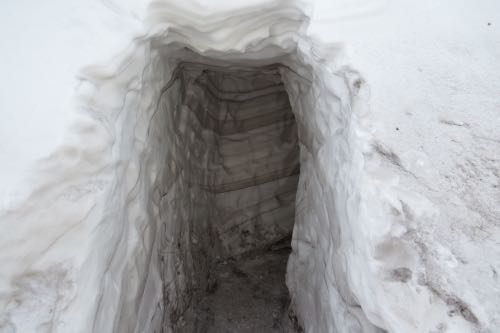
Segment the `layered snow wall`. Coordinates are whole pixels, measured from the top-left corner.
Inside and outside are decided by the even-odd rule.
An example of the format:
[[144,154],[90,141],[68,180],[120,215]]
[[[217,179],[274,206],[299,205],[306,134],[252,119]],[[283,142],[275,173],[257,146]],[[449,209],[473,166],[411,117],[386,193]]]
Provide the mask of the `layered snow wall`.
[[[405,228],[391,229],[386,211],[388,198],[384,196],[384,169],[374,162],[376,154],[391,159],[391,153],[369,144],[369,125],[362,123],[368,107],[368,87],[358,73],[338,62],[336,46],[319,45],[304,33],[308,18],[300,8],[284,2],[239,10],[216,17],[207,17],[158,2],[151,7],[146,31],[110,70],[92,66],[81,72],[79,107],[83,112],[69,143],[44,161],[39,176],[48,180],[23,205],[4,214],[4,220],[21,224],[13,239],[2,238],[2,266],[5,271],[0,287],[4,299],[0,327],[4,331],[109,332],[141,332],[168,331],[189,304],[193,288],[203,288],[210,279],[210,266],[217,256],[246,251],[285,236],[293,228],[292,247],[287,276],[293,310],[305,332],[420,332],[436,329],[466,332],[480,320],[459,297],[427,286],[415,241]],[[422,206],[421,201],[409,198],[410,204],[392,201],[393,219],[428,219],[428,210],[408,208]],[[253,162],[235,156],[242,148],[223,140],[228,134],[252,144]],[[261,228],[262,237],[240,231],[238,217],[259,216],[260,224],[251,222],[252,229]],[[257,120],[241,119],[228,100],[254,113]],[[16,255],[29,258],[21,264],[10,258],[14,242]],[[259,135],[264,127],[275,126],[269,135]],[[235,235],[221,239],[221,234],[229,230]],[[239,194],[224,196],[230,190]],[[271,104],[264,99],[272,94]]]

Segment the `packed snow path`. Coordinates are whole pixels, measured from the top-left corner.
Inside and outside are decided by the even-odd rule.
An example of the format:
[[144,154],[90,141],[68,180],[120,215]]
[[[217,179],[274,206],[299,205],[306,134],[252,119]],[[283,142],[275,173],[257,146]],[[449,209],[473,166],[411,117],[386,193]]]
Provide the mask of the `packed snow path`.
[[285,282],[286,264],[289,253],[289,248],[280,248],[244,256],[243,258],[225,260],[218,263],[215,268],[215,278],[206,293],[201,293],[193,298],[192,306],[177,324],[177,333],[223,333],[228,332],[251,333],[292,332],[292,326],[288,316],[289,296]]

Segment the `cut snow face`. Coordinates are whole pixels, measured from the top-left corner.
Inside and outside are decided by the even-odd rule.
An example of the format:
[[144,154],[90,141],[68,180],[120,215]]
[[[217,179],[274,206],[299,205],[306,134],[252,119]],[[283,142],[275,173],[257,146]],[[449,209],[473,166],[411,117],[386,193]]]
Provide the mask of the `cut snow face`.
[[[296,188],[299,172],[299,150],[296,123],[281,76],[279,63],[261,67],[213,66],[208,58],[204,63],[180,63],[171,80],[164,89],[160,101],[160,111],[169,114],[166,120],[173,124],[172,129],[177,135],[174,141],[176,145],[168,149],[172,155],[170,162],[175,164],[188,186],[200,188],[208,194],[210,201],[197,203],[202,206],[210,205],[214,212],[210,224],[218,238],[222,256],[235,255],[267,246],[291,234],[293,226]],[[177,98],[178,102],[174,103],[163,100],[167,98]],[[192,235],[193,239],[201,236]]]

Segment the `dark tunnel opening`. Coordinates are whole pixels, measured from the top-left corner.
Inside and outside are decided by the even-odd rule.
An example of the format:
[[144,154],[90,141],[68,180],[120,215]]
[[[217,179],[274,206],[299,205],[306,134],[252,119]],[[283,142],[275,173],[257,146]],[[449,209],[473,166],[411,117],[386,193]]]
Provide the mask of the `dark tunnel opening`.
[[[188,209],[196,210],[200,204],[209,214],[201,227],[194,217],[188,219],[189,227],[184,229],[180,238],[189,238],[188,245],[179,244],[179,250],[191,254],[180,266],[193,266],[192,282],[185,292],[187,296],[176,310],[172,311],[170,320],[174,325],[174,332],[282,332],[285,325],[291,325],[287,313],[290,301],[285,281],[287,259],[291,251],[290,242],[294,224],[296,191],[300,170],[297,125],[281,75],[281,64],[250,67],[193,62],[180,62],[172,78],[162,92],[164,109],[170,113],[170,122],[175,125],[171,130],[179,132],[176,142],[179,150],[190,142],[199,143],[199,147],[185,147],[181,159],[176,161],[176,167],[188,189],[196,187],[204,194]],[[173,88],[177,88],[179,102],[173,106],[171,102]],[[188,153],[194,149],[204,149],[203,153]],[[187,134],[190,140],[184,143]],[[204,156],[195,159],[191,156]]]

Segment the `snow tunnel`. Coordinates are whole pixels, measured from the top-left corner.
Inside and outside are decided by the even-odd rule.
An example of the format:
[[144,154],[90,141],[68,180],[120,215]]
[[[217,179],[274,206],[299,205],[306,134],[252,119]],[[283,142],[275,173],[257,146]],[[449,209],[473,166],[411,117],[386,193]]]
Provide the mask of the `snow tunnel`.
[[[231,15],[231,20],[208,34],[201,28],[195,31],[173,23],[176,18],[169,17],[170,28],[140,39],[113,76],[93,80],[91,112],[106,109],[106,126],[113,128],[114,184],[105,202],[105,222],[94,243],[103,245],[99,256],[107,255],[101,268],[104,278],[98,284],[100,289],[93,327],[94,331],[161,332],[223,331],[238,326],[241,332],[293,330],[328,331],[335,327],[371,327],[346,281],[343,259],[332,255],[357,225],[350,223],[357,215],[355,154],[356,110],[362,82],[357,73],[347,68],[338,68],[324,58],[336,50],[320,47],[301,35],[307,18],[301,10],[290,6]],[[161,22],[172,13],[155,8]],[[258,29],[253,28],[255,17],[265,21]]]
[[178,332],[234,330],[242,325],[252,332],[280,328],[283,314],[289,309],[288,292],[285,285],[285,273],[295,215],[295,200],[300,169],[297,125],[281,72],[291,70],[279,61],[281,56],[255,60],[242,58],[230,60],[198,55],[187,47],[169,45],[164,51],[172,61],[170,78],[160,92],[149,132],[150,137],[158,139],[158,150],[164,147],[160,186],[160,216],[166,221],[162,247],[172,249],[162,254],[163,282],[174,278],[175,284],[164,291],[169,314],[168,320]]
[[[295,196],[300,169],[298,140],[296,123],[281,75],[284,66],[279,63],[259,64],[222,62],[212,58],[200,57],[184,48],[178,58],[184,60],[176,65],[170,80],[162,90],[155,122],[163,124],[165,132],[170,133],[167,173],[169,179],[179,179],[176,189],[165,188],[161,196],[181,210],[179,199],[185,204],[184,214],[172,217],[178,220],[177,250],[191,254],[180,263],[194,274],[189,282],[190,310],[177,318],[174,314],[170,320],[177,325],[176,331],[207,331],[231,331],[244,324],[248,330],[259,331],[279,327],[281,318],[272,318],[287,309],[285,280],[286,250],[290,245],[295,213]],[[175,196],[186,195],[185,199],[169,197],[169,191],[175,191]],[[168,264],[168,256],[161,258]],[[208,303],[201,309],[199,303]],[[215,327],[208,328],[210,320]],[[185,318],[192,312],[192,319]]]

